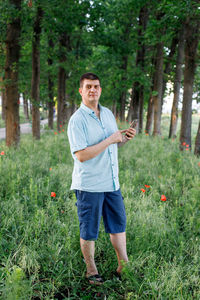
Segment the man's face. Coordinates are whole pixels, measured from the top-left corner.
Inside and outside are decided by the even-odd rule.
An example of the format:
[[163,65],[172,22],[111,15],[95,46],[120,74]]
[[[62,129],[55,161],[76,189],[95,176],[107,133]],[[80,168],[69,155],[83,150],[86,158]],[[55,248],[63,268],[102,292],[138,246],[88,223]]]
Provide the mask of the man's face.
[[81,94],[82,98],[84,104],[90,106],[91,104],[98,103],[98,101],[100,97],[102,89],[101,89],[99,80],[96,80],[84,79],[83,84],[83,86],[79,88],[79,93]]

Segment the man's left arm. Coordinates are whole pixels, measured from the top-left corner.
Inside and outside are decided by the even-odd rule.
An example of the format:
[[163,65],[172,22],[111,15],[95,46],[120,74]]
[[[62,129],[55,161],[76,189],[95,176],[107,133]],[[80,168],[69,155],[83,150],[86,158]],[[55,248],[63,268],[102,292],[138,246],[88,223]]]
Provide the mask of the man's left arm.
[[122,142],[118,143],[118,147],[121,147],[122,146],[132,139],[133,139],[136,134],[136,130],[132,128],[128,128],[125,133],[125,135],[123,135],[123,139]]

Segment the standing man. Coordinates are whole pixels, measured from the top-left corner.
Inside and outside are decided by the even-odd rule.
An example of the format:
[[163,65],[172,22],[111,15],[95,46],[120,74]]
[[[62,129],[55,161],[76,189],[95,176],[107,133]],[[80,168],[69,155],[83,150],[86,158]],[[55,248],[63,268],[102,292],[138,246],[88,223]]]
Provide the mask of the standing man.
[[119,185],[118,172],[118,147],[124,144],[135,136],[136,132],[135,129],[131,128],[124,130],[118,130],[115,118],[111,111],[99,104],[99,99],[102,91],[99,77],[92,73],[87,73],[81,76],[79,92],[82,98],[82,102],[80,107],[72,116],[69,121],[68,128],[68,135],[71,151],[74,161],[74,166],[71,189],[75,190],[77,201],[77,207],[79,220],[80,234],[80,244],[82,253],[84,257],[87,269],[86,277],[91,284],[102,284],[103,280],[98,273],[94,260],[95,246],[95,241],[98,237],[99,228],[101,216],[103,216],[105,231],[110,234],[111,242],[116,252],[118,263],[118,267],[116,271],[119,276],[122,269],[122,262],[128,262],[126,246],[126,236],[125,232],[126,224],[126,217],[124,205]]

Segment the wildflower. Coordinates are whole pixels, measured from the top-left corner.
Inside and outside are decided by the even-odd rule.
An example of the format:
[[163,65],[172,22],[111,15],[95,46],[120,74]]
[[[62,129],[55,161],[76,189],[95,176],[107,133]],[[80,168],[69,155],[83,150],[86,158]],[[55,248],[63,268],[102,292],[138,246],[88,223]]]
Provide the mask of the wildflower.
[[200,161],[198,164],[199,168],[200,166]]
[[187,144],[186,147],[189,147],[189,144]]
[[51,169],[53,168],[49,168],[49,171],[53,170]]
[[51,197],[56,197],[56,193],[55,192],[51,192]]
[[61,133],[61,131],[58,132]]
[[166,201],[166,196],[165,195],[161,195],[161,201]]
[[150,188],[150,185],[145,185],[146,188]]
[[146,133],[144,134],[147,136],[150,134]]
[[146,190],[142,188],[141,187],[141,190],[144,194]]
[[64,132],[64,128],[62,131]]
[[186,142],[183,142],[182,145],[185,146],[186,144]]
[[3,151],[1,151],[1,155],[5,155],[5,152]]
[[57,132],[54,132],[55,135],[57,135]]
[[62,128],[62,125],[60,125],[60,128]]
[[189,148],[186,148],[186,150],[189,150]]

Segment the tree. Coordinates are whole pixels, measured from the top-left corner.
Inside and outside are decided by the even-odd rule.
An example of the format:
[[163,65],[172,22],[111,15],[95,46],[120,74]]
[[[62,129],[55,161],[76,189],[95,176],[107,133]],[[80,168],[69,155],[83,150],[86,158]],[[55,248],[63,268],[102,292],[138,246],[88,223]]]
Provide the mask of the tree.
[[33,31],[32,52],[32,74],[31,89],[32,111],[32,133],[34,138],[39,139],[40,139],[40,113],[39,109],[40,105],[40,91],[39,93],[40,87],[40,42],[41,26],[41,22],[43,14],[43,11],[40,5],[37,8],[36,18],[35,19]]
[[17,146],[19,144],[20,138],[19,110],[19,101],[18,78],[18,70],[19,66],[18,66],[20,54],[20,45],[21,23],[20,15],[21,7],[21,0],[10,0],[9,3],[11,7],[12,11],[12,15],[7,26],[6,43],[6,52],[5,75],[5,82],[6,104],[6,145],[9,146],[13,145]]
[[184,50],[185,40],[184,36],[185,36],[184,24],[181,29],[179,34],[178,45],[177,55],[176,64],[175,76],[174,81],[174,92],[173,103],[171,113],[171,117],[169,134],[169,138],[175,138],[176,136],[176,132],[178,120],[178,107],[180,95],[180,91],[181,85],[182,75],[183,71],[182,68],[184,57]]
[[195,147],[194,154],[198,156],[200,156],[200,122],[199,120],[199,124],[197,133],[195,141]]
[[196,60],[197,50],[199,38],[199,33],[200,21],[198,14],[195,14],[194,10],[194,14],[187,18],[185,32],[186,36],[185,47],[185,60],[184,81],[184,85],[183,104],[181,122],[180,145],[180,150],[184,150],[183,143],[189,144],[191,150],[191,132],[192,110],[192,103],[193,87],[196,65]]

